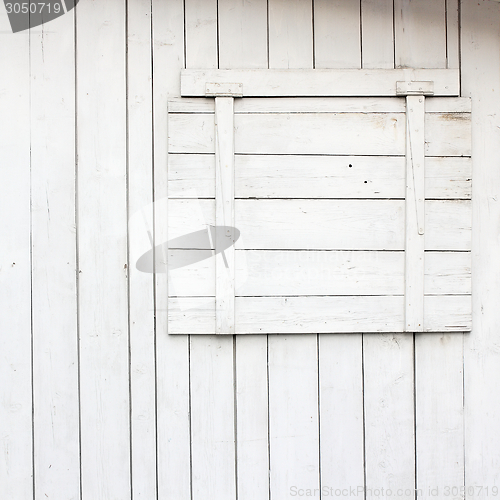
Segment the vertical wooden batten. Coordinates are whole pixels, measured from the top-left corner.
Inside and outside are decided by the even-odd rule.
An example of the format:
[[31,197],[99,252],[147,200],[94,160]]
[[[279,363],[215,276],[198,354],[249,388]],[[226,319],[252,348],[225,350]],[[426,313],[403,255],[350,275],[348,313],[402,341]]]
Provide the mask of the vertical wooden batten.
[[216,180],[216,223],[212,238],[215,236],[216,270],[216,334],[235,334],[235,290],[234,267],[234,243],[235,239],[234,222],[234,103],[233,97],[215,97],[215,144]]
[[424,261],[425,239],[425,195],[424,156],[425,140],[424,136],[425,116],[425,97],[421,95],[406,96],[407,113],[406,128],[406,209],[405,280],[405,331],[423,331],[424,327]]

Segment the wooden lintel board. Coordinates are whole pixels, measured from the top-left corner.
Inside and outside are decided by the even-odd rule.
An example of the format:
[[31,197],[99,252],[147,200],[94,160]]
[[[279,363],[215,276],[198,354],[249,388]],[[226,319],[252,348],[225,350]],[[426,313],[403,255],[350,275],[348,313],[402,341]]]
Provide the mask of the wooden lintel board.
[[434,83],[434,96],[459,96],[459,71],[455,69],[343,69],[339,70],[323,69],[292,70],[286,69],[244,69],[226,70],[186,69],[181,72],[181,97],[206,97],[206,83],[235,83],[242,84],[243,97],[254,97],[347,96],[353,97],[370,96],[397,96],[397,82],[423,81]]
[[[471,330],[471,99],[451,97],[410,97],[344,97],[252,98],[234,99],[234,153],[231,219],[223,224],[236,227],[240,236],[231,248],[234,271],[231,278],[232,334],[291,333],[422,332],[454,332]],[[217,304],[221,292],[217,269],[222,270],[224,262],[214,246],[196,248],[182,236],[200,231],[201,225],[221,225],[216,205],[221,202],[217,178],[218,158],[222,158],[215,129],[214,100],[203,97],[174,99],[169,109],[168,221],[170,244],[168,250],[169,298],[169,334],[203,334],[224,333],[220,327],[221,311]],[[200,262],[190,255],[198,253],[205,257]],[[408,202],[419,210],[410,212]]]

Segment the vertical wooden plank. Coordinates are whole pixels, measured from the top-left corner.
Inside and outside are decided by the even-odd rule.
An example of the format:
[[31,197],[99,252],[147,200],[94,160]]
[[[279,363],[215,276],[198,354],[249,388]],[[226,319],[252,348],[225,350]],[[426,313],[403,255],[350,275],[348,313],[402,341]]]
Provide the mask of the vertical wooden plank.
[[235,239],[234,224],[234,185],[235,181],[234,168],[234,99],[230,97],[215,97],[215,147],[216,177],[216,226],[211,238],[215,237],[216,263],[216,334],[235,334],[235,313],[234,244]]
[[394,68],[394,30],[393,26],[394,14],[394,0],[361,0],[362,48],[362,67],[370,69],[390,69]]
[[[318,370],[317,335],[269,335],[268,343],[269,411],[270,498],[281,498],[292,494],[291,487],[316,489],[320,487],[319,459],[318,382]],[[313,68],[312,2],[307,0],[284,1],[280,0],[269,0],[269,65],[270,69],[281,68]]]
[[256,498],[269,499],[269,460],[268,437],[268,388],[267,367],[268,355],[266,335],[245,335],[236,337],[236,358],[237,424],[237,462],[238,500],[251,500]]
[[0,249],[0,302],[2,309],[0,316],[0,378],[2,382],[0,392],[0,413],[2,454],[0,464],[0,480],[3,496],[9,498],[29,498],[33,497],[32,428],[31,304],[30,221],[30,112],[29,93],[30,78],[29,33],[12,34],[6,11],[2,9],[0,13],[0,27],[2,39],[0,46],[0,57],[4,70],[0,75],[0,148],[2,152],[2,167],[0,171],[0,213],[5,214],[0,219],[0,235],[2,242]]
[[319,459],[318,384],[317,361],[317,335],[291,335],[291,336],[269,335],[269,421],[270,443],[270,480],[271,498],[282,498],[299,495],[299,490],[316,490],[320,488]]
[[231,500],[235,498],[236,489],[235,478],[234,406],[233,362],[232,353],[233,336],[191,336],[191,404],[192,454],[192,500],[203,500],[207,498],[215,498],[223,500]]
[[410,0],[394,0],[395,18],[395,61],[396,67],[437,68],[446,68],[446,36],[445,13],[445,0],[419,0],[418,2]]
[[[364,484],[363,414],[362,347],[362,334],[328,335],[320,334],[318,339],[319,367],[320,449],[320,485],[328,488],[347,488]],[[314,28],[315,68],[359,68],[361,64],[360,3],[355,1],[336,1],[314,0]],[[346,383],[338,383],[341,379]]]
[[219,51],[219,69],[252,68],[268,68],[267,53],[267,0],[259,0],[253,1],[245,0],[236,2],[232,0],[218,0]]
[[108,2],[82,2],[75,11],[77,20],[77,92],[78,196],[79,308],[82,449],[82,497],[87,498],[125,498],[130,496],[129,356],[128,327],[127,261],[126,142],[125,5],[117,0]]
[[51,21],[49,27],[42,25],[37,32],[31,34],[31,146],[32,168],[32,249],[33,351],[35,482],[35,496],[40,498],[49,497],[80,498],[80,488],[77,305],[76,282],[75,194],[75,47],[73,10],[68,15]]
[[[266,335],[236,336],[235,352],[236,422],[237,496],[239,500],[269,499],[269,460],[268,437],[268,388],[267,365],[268,352]],[[268,68],[268,45],[267,0],[248,1],[218,0],[219,26],[219,67],[224,69],[243,68]]]
[[424,169],[425,141],[424,137],[425,105],[423,96],[407,96],[406,101],[406,201],[405,209],[406,215],[405,229],[406,233],[405,250],[405,330],[412,332],[423,331],[424,317],[424,252],[425,248],[424,217],[425,212],[424,201],[425,178]]
[[465,476],[467,484],[467,498],[484,499],[491,497],[493,487],[499,487],[498,466],[500,459],[500,436],[497,431],[500,414],[500,398],[497,388],[500,383],[500,354],[498,348],[498,326],[500,322],[500,309],[497,304],[500,293],[500,242],[498,238],[500,177],[498,162],[500,155],[500,104],[498,98],[500,90],[500,5],[494,2],[464,0],[461,4],[461,22],[462,94],[472,98],[472,121],[473,173],[474,177],[472,197],[473,203],[472,265],[473,309],[472,332],[465,335],[464,356],[465,446]]
[[[416,489],[424,491],[428,495],[428,487],[437,482],[434,486],[441,485],[447,480],[459,488],[463,485],[464,479],[460,474],[463,461],[463,450],[460,446],[460,429],[463,425],[463,418],[460,413],[460,403],[459,396],[462,392],[461,373],[461,355],[463,339],[460,334],[451,335],[444,343],[438,334],[415,334],[415,371],[417,379],[415,383],[416,445]],[[399,65],[430,67],[444,67],[443,45],[446,41],[446,32],[442,19],[446,4],[442,2],[412,2],[411,7],[397,0],[395,15],[396,19],[396,60]],[[454,445],[449,448],[449,453],[443,454],[443,446],[449,443],[454,438]],[[439,363],[434,363],[432,370],[427,368],[427,360],[439,359]],[[446,376],[438,375],[447,368]],[[428,417],[432,410],[432,418]],[[417,28],[420,34],[415,33]]]
[[152,129],[151,0],[136,0],[128,3],[127,49],[128,139],[128,181],[127,185],[129,225],[128,239],[129,249],[129,309],[130,346],[131,440],[132,494],[133,498],[155,498],[157,478],[156,441],[156,411],[154,300],[153,274],[139,272],[136,267],[136,262],[144,252],[152,247],[148,232],[153,235],[153,221],[152,188],[153,184]]
[[217,0],[185,0],[185,31],[186,53],[186,68],[218,68],[217,35]]
[[446,31],[447,41],[446,39],[447,47],[447,67],[455,69],[460,67],[460,53],[459,14],[459,0],[446,0]]
[[[463,485],[464,468],[463,403],[463,344],[454,340],[455,335],[437,334],[416,334],[416,341],[419,342],[415,361],[416,371],[415,375],[416,397],[416,423],[417,441],[416,445],[417,467],[417,487],[423,491],[425,495],[430,496],[429,491],[436,492],[440,495],[445,495],[446,487],[455,486],[459,488]],[[427,349],[421,349],[421,336],[425,339]],[[429,383],[432,379],[440,379],[439,384]],[[458,339],[464,338],[460,334]]]
[[269,0],[269,67],[273,69],[282,68],[313,68],[313,32],[312,9],[312,0]]
[[314,40],[315,68],[361,68],[360,4],[360,0],[314,0]]
[[364,385],[366,478],[367,498],[387,498],[389,488],[393,496],[397,496],[397,490],[403,490],[404,494],[400,494],[400,498],[412,498],[415,485],[414,423],[413,374],[413,336],[405,334],[365,334],[364,339]]
[[[233,336],[192,336],[190,340],[190,380],[191,430],[192,496],[193,500],[201,500],[206,498],[233,499],[236,494],[236,488],[234,390],[234,355]],[[217,37],[217,24],[211,22],[217,15],[216,1],[209,1],[205,7],[196,9],[196,16],[201,24],[209,25],[210,29],[200,31],[195,43],[186,43],[186,61],[189,68],[197,59],[197,45],[206,43],[210,44],[212,39]],[[196,63],[199,67],[218,67],[217,50],[207,52],[204,60]],[[186,38],[191,27],[186,22]]]
[[[168,286],[166,273],[156,273],[155,279],[156,362],[157,366],[157,398],[158,498],[191,498],[190,455],[189,386],[189,346],[187,336],[169,336],[167,330],[167,308]],[[168,239],[167,226],[167,140],[168,135],[167,122],[167,102],[169,97],[180,96],[180,69],[184,67],[184,9],[183,0],[152,0],[153,28],[153,150],[154,178],[154,240],[156,245],[164,244]],[[165,262],[166,256],[161,255],[160,259]]]
[[340,334],[336,335],[320,334],[319,339],[319,385],[320,428],[321,484],[325,487],[350,491],[353,487],[358,495],[357,486],[364,486],[363,388],[362,369],[362,334]]

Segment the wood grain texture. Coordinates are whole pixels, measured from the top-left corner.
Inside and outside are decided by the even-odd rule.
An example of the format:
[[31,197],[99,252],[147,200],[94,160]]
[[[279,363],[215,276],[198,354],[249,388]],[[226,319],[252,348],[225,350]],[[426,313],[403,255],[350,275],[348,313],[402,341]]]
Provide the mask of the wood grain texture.
[[362,68],[381,68],[390,69],[394,68],[394,37],[393,18],[394,4],[393,0],[361,0],[362,49]]
[[[214,336],[191,337],[191,374],[190,380],[191,408],[192,490],[194,500],[213,498],[231,500],[235,498],[236,485],[235,480],[235,450],[233,358],[233,336]],[[170,318],[172,314],[172,306],[169,306]],[[212,301],[212,312],[216,311]]]
[[446,0],[446,30],[447,66],[449,68],[460,68],[460,25],[459,0]]
[[294,488],[312,489],[319,488],[319,433],[318,410],[318,368],[317,335],[308,335],[291,337],[270,335],[269,340],[269,422],[270,444],[270,484],[271,498],[277,497],[284,492],[288,496]]
[[361,68],[361,61],[360,6],[360,1],[324,0],[314,0],[314,40],[315,68]]
[[[261,114],[235,114],[235,152],[247,154],[297,154],[374,155],[384,156],[391,155],[404,155],[405,132],[404,115],[397,113],[308,113],[286,114],[279,113]],[[425,156],[471,156],[470,136],[471,130],[470,113],[428,113],[425,120]],[[171,126],[169,134],[169,152],[174,153],[214,153],[214,119],[212,114],[172,114],[169,118]]]
[[[434,96],[459,96],[459,72],[455,69],[413,69],[409,68],[387,69],[294,69],[275,69],[271,66],[272,70],[201,70],[189,69],[181,72],[181,95],[185,97],[204,97],[206,92],[206,83],[243,83],[243,97],[261,97],[266,96],[283,97],[353,96],[351,97],[396,96],[396,81],[434,81]],[[270,58],[273,51],[272,39],[270,37]]]
[[[167,274],[157,273],[155,277],[156,364],[157,390],[157,449],[158,497],[165,498],[191,498],[190,449],[189,382],[189,352],[188,337],[175,337],[168,335],[168,317],[167,304],[168,291]],[[184,5],[182,0],[152,0],[153,70],[153,139],[154,185],[154,242],[159,245],[168,241],[167,194],[167,180],[168,160],[166,138],[168,134],[167,111],[168,98],[180,95],[179,71],[184,67]]]
[[[232,499],[236,497],[235,430],[235,419],[234,408],[235,402],[234,379],[234,344],[231,335],[220,339],[211,336],[203,338],[190,337],[190,375],[191,389],[189,398],[191,421],[191,484],[193,500],[209,498]],[[205,220],[208,224],[215,225],[217,221],[216,211],[210,205],[209,214],[202,204],[196,210],[198,221],[214,217],[213,222]],[[217,67],[218,63],[217,54],[211,52],[203,62],[204,66]],[[207,123],[208,129],[215,139],[215,122],[213,116],[211,121]],[[190,60],[190,50],[197,50],[196,45],[191,49],[186,45],[186,61]],[[176,236],[174,232],[169,229],[169,240]],[[169,133],[174,130],[174,124],[169,122]],[[188,227],[183,227],[180,234],[188,233]],[[211,13],[204,21],[210,22]],[[217,329],[212,329],[210,333],[215,333]],[[216,1],[209,5],[216,6]],[[198,390],[196,384],[200,384]]]
[[[281,333],[285,334],[320,333],[360,333],[365,332],[378,333],[403,332],[404,318],[404,296],[293,296],[289,297],[236,297],[236,334]],[[430,295],[424,297],[424,332],[462,332],[471,330],[471,295]],[[215,327],[215,297],[174,297],[169,299],[169,332],[173,334],[213,334]]]
[[423,301],[424,297],[424,261],[425,239],[425,176],[424,172],[425,148],[424,135],[425,105],[423,96],[407,96],[406,149],[405,243],[405,330],[410,331],[423,331],[424,315]]
[[[404,157],[377,157],[293,155],[235,155],[235,198],[361,198],[404,199]],[[172,154],[169,161],[168,186],[170,198],[215,198],[215,157],[210,154]],[[470,199],[472,187],[472,159],[467,157],[426,157],[425,162],[425,193],[427,199]]]
[[31,110],[32,264],[33,338],[34,444],[35,454],[34,473],[35,497],[52,497],[79,498],[80,492],[78,353],[77,314],[75,212],[75,62],[74,19],[72,13],[51,22],[49,31],[31,35],[31,90],[30,94]]
[[[376,252],[350,251],[330,252],[320,251],[238,250],[235,255],[236,275],[236,296],[244,296],[273,295],[277,296],[298,295],[404,295],[404,252]],[[424,294],[429,295],[471,294],[471,252],[429,252],[425,252]],[[170,270],[170,297],[215,297],[215,260],[210,258],[212,251],[207,249],[207,259],[180,268],[175,265],[193,251],[198,259],[200,251],[180,250],[169,250],[169,262],[175,267]]]
[[79,6],[77,18],[77,64],[78,226],[79,276],[80,378],[86,382],[80,385],[81,423],[81,436],[82,496],[96,498],[112,497],[121,498],[129,496],[131,490],[129,398],[129,348],[128,335],[127,256],[126,235],[127,231],[126,166],[125,7],[117,2],[103,3],[90,2]]
[[398,335],[390,333],[386,335],[365,335],[363,355],[364,369],[365,448],[366,480],[366,488],[371,489],[371,497],[381,499],[386,497],[380,494],[380,489],[395,491],[399,489],[411,491],[408,496],[414,495],[415,481],[414,409],[413,348],[413,335]]
[[[239,500],[252,500],[257,497],[264,500],[269,498],[268,389],[267,363],[268,359],[267,335],[237,337],[234,343],[234,360],[236,423],[236,495]],[[219,67],[224,68],[268,68],[268,1],[264,0],[235,2],[231,0],[219,0]],[[235,99],[235,106],[242,99]],[[211,187],[210,181],[206,183]]]
[[268,0],[268,27],[269,49],[269,68],[313,68],[313,39],[312,0]]
[[332,335],[319,334],[319,390],[321,485],[327,488],[329,493],[336,490],[360,486],[364,485],[364,440],[363,417],[363,401],[362,334],[349,334]]
[[128,223],[129,283],[130,375],[131,409],[131,438],[132,496],[138,498],[153,498],[156,494],[157,474],[156,421],[156,377],[154,303],[154,274],[140,272],[135,264],[143,252],[148,250],[153,243],[148,236],[154,234],[153,213],[153,153],[152,100],[151,33],[151,1],[141,0],[127,3],[128,36],[127,45],[128,69],[127,77],[128,111]]
[[374,250],[378,249],[401,250],[404,244],[404,202],[399,200],[236,200],[236,225],[244,236],[244,242],[241,238],[236,243],[236,248],[259,249],[317,249]]
[[[235,270],[234,253],[234,243],[236,236],[234,228],[235,214],[234,186],[235,182],[234,175],[234,124],[233,97],[216,97],[215,111],[216,169],[216,197],[215,201],[216,207],[215,241],[216,261],[216,334],[231,334],[235,332],[234,323]],[[219,228],[224,230],[223,234],[219,233]]]
[[[428,493],[430,489],[444,492],[446,487],[452,485],[459,486],[463,484],[464,466],[463,399],[463,351],[462,336],[453,334],[449,335],[435,334],[417,334],[416,339],[417,347],[415,359],[415,371],[416,425],[417,487]],[[439,383],[434,382],[435,377],[439,379]]]
[[267,0],[235,2],[231,0],[218,0],[219,42],[219,65],[221,69],[244,68],[268,68],[267,55],[268,51],[267,34]]
[[185,3],[185,16],[184,20],[185,26],[186,62],[186,68],[218,68],[218,57],[217,0],[187,0]]
[[255,336],[250,335],[236,337],[236,387],[237,429],[237,461],[238,499],[269,498],[269,459],[268,436],[268,388],[267,365],[268,359],[267,336],[263,335]]
[[446,57],[445,0],[425,0],[417,2],[409,0],[395,0],[394,6],[395,12],[395,67],[440,68],[446,68]]
[[497,98],[500,79],[500,7],[495,3],[464,1],[461,6],[461,42],[463,95],[472,98],[474,110],[473,119],[474,174],[473,195],[473,223],[472,264],[474,272],[473,281],[473,332],[464,336],[465,467],[466,486],[475,486],[475,496],[479,490],[476,486],[498,484],[497,465],[500,458],[500,438],[495,430],[500,414],[500,399],[496,388],[500,382],[499,372],[498,329],[500,318],[498,299],[500,292],[500,263],[498,258],[500,243],[497,236],[500,211],[497,200],[500,187],[500,173],[496,165],[500,153],[499,130],[500,105]]
[[5,32],[4,39],[9,38],[9,43],[0,43],[0,56],[7,71],[3,71],[0,76],[2,95],[0,102],[0,143],[2,154],[2,163],[0,189],[0,209],[2,214],[10,214],[0,219],[0,232],[2,236],[0,255],[0,299],[2,310],[0,317],[0,344],[1,350],[0,375],[2,382],[0,393],[1,400],[0,409],[2,449],[0,465],[0,480],[3,496],[33,498],[32,392],[31,337],[31,305],[30,216],[30,109],[29,105],[30,65],[29,37],[26,33],[10,35],[10,24],[3,10],[0,19],[0,29]]

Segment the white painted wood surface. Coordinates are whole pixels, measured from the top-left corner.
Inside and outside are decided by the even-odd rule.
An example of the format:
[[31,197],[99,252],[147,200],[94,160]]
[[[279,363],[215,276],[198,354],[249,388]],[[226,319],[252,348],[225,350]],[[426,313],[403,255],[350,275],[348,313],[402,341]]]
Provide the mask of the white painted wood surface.
[[337,0],[314,0],[314,68],[361,68],[361,49],[360,2]]
[[216,284],[215,288],[216,306],[216,334],[233,334],[235,330],[234,325],[235,319],[234,308],[235,286],[235,271],[234,244],[236,235],[234,227],[235,215],[234,210],[235,206],[234,195],[235,188],[234,159],[234,126],[233,97],[215,97],[215,140],[216,184],[215,213],[216,219],[215,230],[211,236],[216,239],[211,244],[215,246],[216,260]]
[[53,497],[80,498],[80,443],[77,316],[75,214],[75,88],[74,21],[72,12],[53,21],[50,28],[31,36],[31,181],[32,227],[32,295],[34,425],[34,452],[35,498]]
[[[168,335],[167,306],[168,289],[167,274],[157,273],[155,277],[155,309],[154,313],[156,346],[157,436],[157,450],[158,497],[175,498],[191,498],[191,456],[190,436],[189,337],[174,337]],[[184,25],[184,2],[180,0],[152,0],[152,27],[153,45],[152,54],[153,84],[153,149],[154,179],[153,189],[155,202],[154,209],[154,240],[156,245],[168,241],[167,224],[168,207],[166,201],[167,193],[167,149],[165,139],[168,135],[167,106],[169,97],[180,95],[179,70],[185,66]]]
[[[1,396],[0,411],[2,450],[0,466],[0,480],[3,496],[32,498],[33,494],[32,375],[31,304],[30,175],[30,55],[29,36],[24,33],[9,39],[10,43],[0,43],[0,52],[3,63],[10,70],[1,72],[0,83],[2,95],[0,102],[0,121],[1,125],[0,144],[2,156],[0,191],[0,230],[2,235],[0,285],[0,341],[1,353],[0,362]],[[6,39],[10,28],[7,16],[3,10],[0,15],[0,29],[7,34],[1,36]]]
[[77,221],[80,360],[80,391],[82,498],[122,498],[130,495],[131,487],[130,452],[130,421],[127,240],[126,159],[125,8],[117,2],[92,2],[79,5],[77,16],[77,124],[78,160],[77,166],[78,214]]
[[468,2],[462,4],[462,29],[461,46],[463,74],[462,78],[464,95],[472,98],[474,112],[473,123],[474,170],[475,178],[473,189],[473,215],[474,227],[472,248],[473,282],[473,333],[464,336],[464,401],[465,409],[464,426],[465,430],[464,453],[466,486],[474,489],[467,492],[467,498],[479,497],[487,498],[485,487],[491,491],[494,486],[498,487],[497,467],[500,447],[497,425],[500,414],[500,400],[495,389],[500,382],[499,377],[498,328],[500,316],[498,301],[500,279],[498,225],[500,212],[497,199],[500,186],[500,175],[496,166],[500,152],[498,136],[500,111],[498,99],[500,76],[500,8],[495,2]]
[[424,172],[425,162],[425,96],[408,96],[406,99],[407,105],[406,138],[406,180],[405,233],[405,330],[414,332],[423,331],[424,325],[424,264],[425,241],[425,176]]
[[[448,255],[447,266],[439,272],[433,260],[446,254],[426,251],[425,290],[432,294],[449,294],[451,283],[462,297],[431,307],[434,322],[441,322],[450,305],[460,306],[459,315],[471,307],[467,294],[471,286],[470,268],[474,268],[474,330],[469,334],[418,334],[415,339],[415,382],[411,383],[413,337],[397,337],[404,363],[396,364],[390,342],[378,342],[379,334],[346,334],[309,336],[318,347],[316,352],[298,335],[270,337],[287,342],[287,362],[294,366],[306,356],[305,381],[317,376],[320,404],[319,426],[306,427],[313,447],[318,435],[322,486],[364,484],[364,458],[368,485],[409,484],[416,469],[417,487],[465,486],[476,488],[469,498],[489,498],[497,483],[498,441],[495,435],[499,411],[496,393],[498,360],[495,351],[498,299],[496,245],[496,175],[499,15],[497,2],[462,0],[447,0],[397,3],[395,39],[393,42],[392,3],[362,1],[360,27],[364,69],[392,68],[394,64],[412,67],[459,68],[459,41],[462,63],[460,68],[464,95],[472,97],[473,143],[453,157],[426,157],[426,187],[453,202],[445,206],[446,218],[471,210],[474,216],[472,246],[466,242],[461,251]],[[101,195],[114,215],[111,227],[127,229],[123,208],[127,199],[129,212],[146,197],[147,178],[155,177],[148,193],[155,199],[154,239],[158,245],[168,241],[165,204],[160,201],[167,196],[167,99],[180,97],[179,70],[185,67],[184,1],[152,1],[150,50],[144,36],[148,23],[148,6],[137,0],[128,1],[129,70],[114,87],[97,69],[101,61],[93,48],[99,39],[80,24],[93,11],[92,21],[101,34],[112,31],[107,52],[114,53],[107,71],[126,60],[124,6],[97,0],[90,4],[79,3],[76,10],[79,59],[84,52],[87,63],[67,67],[51,58],[52,43],[60,32],[55,23],[72,23],[69,14],[31,32],[31,95],[32,171],[29,175],[29,33],[10,34],[5,9],[1,9],[2,36],[0,51],[6,70],[0,75],[3,159],[2,231],[1,305],[2,341],[2,413],[3,465],[0,469],[0,491],[4,497],[25,498],[50,487],[64,492],[74,484],[55,473],[57,466],[32,468],[51,455],[75,464],[80,458],[64,447],[46,448],[50,435],[47,393],[55,388],[30,371],[47,360],[70,371],[77,368],[49,341],[71,316],[67,302],[58,297],[67,284],[63,270],[44,275],[43,248],[48,249],[47,262],[55,263],[71,242],[60,222],[71,218],[71,209],[58,217],[53,199],[68,199],[72,190],[48,191],[51,214],[36,211],[37,200],[43,203],[44,188],[36,174],[44,175],[57,186],[68,181],[58,159],[44,172],[35,169],[42,158],[41,139],[56,130],[69,137],[72,125],[62,126],[60,110],[70,105],[56,99],[54,90],[64,85],[57,76],[75,74],[82,112],[99,109],[81,136],[112,146],[116,129],[125,130],[125,83],[129,88],[129,194],[124,179]],[[130,372],[123,385],[131,384],[132,436],[117,440],[105,435],[114,452],[132,447],[132,487],[118,488],[122,499],[157,489],[159,498],[191,498],[190,400],[208,409],[210,405],[189,393],[189,336],[167,335],[167,274],[159,272],[154,278],[156,312],[140,310],[149,299],[145,276],[138,275],[133,258],[134,236],[129,226],[130,259],[119,264],[128,263],[130,310],[108,295],[102,321],[116,316],[118,310],[130,315],[130,363],[149,352],[139,335],[153,323],[156,335],[156,380],[151,380],[152,366],[143,374]],[[274,34],[267,43],[268,21],[265,4],[221,0],[209,27],[197,27],[198,35],[187,45],[199,51],[210,46],[221,68],[267,68],[269,58],[288,67],[314,68],[313,49],[322,43],[313,27],[313,2],[304,2],[290,15],[273,13],[269,19]],[[216,409],[229,430],[237,428],[235,448],[239,467],[233,483],[229,476],[217,477],[217,484],[236,484],[239,498],[266,498],[269,493],[267,426],[267,336],[247,334],[236,339],[236,365],[229,362],[233,357],[232,340],[224,347],[224,372],[207,363],[195,376],[208,368],[219,375],[205,386],[212,390],[235,372],[236,413],[221,413],[225,400]],[[84,467],[82,500],[93,497],[120,476],[115,455],[102,458],[101,469]],[[158,424],[156,430],[158,484],[153,484],[152,455],[139,464],[140,454],[151,447],[150,423],[134,421],[134,410],[152,405],[150,395],[156,391]],[[103,238],[105,218],[90,209],[97,193],[88,196],[80,180],[76,194],[83,206],[77,211],[79,238],[86,227]],[[308,385],[293,387],[286,379],[287,370],[270,365],[282,378],[275,392],[294,390],[294,400],[313,408]],[[81,413],[83,429],[89,429],[87,416],[96,414],[86,395],[95,378],[82,377]],[[174,197],[188,197],[189,176],[199,177],[195,169],[169,180]],[[236,114],[266,112],[264,99],[243,99],[235,105]],[[210,475],[213,445],[194,449],[197,464]],[[148,162],[147,127],[154,137],[153,163],[143,171],[136,168],[140,155]],[[93,320],[97,298],[80,297],[85,323]],[[321,113],[321,100],[292,98],[286,102],[291,111],[300,112],[308,100]],[[207,359],[209,335],[198,342],[192,335],[191,346],[202,359]],[[104,379],[116,379],[115,365],[94,359]],[[28,296],[41,305],[44,281],[50,293],[50,309],[31,307]],[[274,460],[274,477],[299,476],[291,464],[289,471]],[[66,234],[57,247],[43,245],[42,235]],[[470,152],[474,152],[474,194],[471,204],[454,204],[456,200],[471,200],[471,165]],[[59,150],[44,149],[45,158],[60,158],[70,148],[66,142]],[[88,279],[101,285],[119,272],[115,269]],[[35,349],[31,360],[30,311],[33,316],[34,347],[46,344],[49,350]],[[89,158],[88,141],[76,142],[78,157]],[[87,237],[79,243],[87,254],[99,255]],[[281,440],[282,450],[298,443],[297,433]],[[271,493],[275,499],[289,492],[275,481]],[[102,359],[113,359],[119,351],[103,346]],[[107,19],[95,13],[118,9],[123,14]],[[35,115],[43,108],[46,131],[38,127]],[[117,393],[102,406],[117,412]],[[447,110],[430,109],[439,99],[427,99],[426,111],[438,114]],[[195,67],[217,69],[217,63],[208,58]],[[87,449],[97,443],[87,431],[82,442]],[[33,214],[29,223],[29,179],[31,175]],[[42,328],[41,315],[53,317],[50,328]],[[41,95],[54,97],[54,107],[39,101]],[[206,196],[215,197],[215,169],[211,166],[212,191]],[[66,409],[77,395],[59,397]],[[196,112],[213,114],[213,101]],[[122,104],[116,113],[108,107],[118,97]],[[31,390],[35,396],[35,425],[31,413]],[[364,400],[364,423],[360,420],[360,394]],[[350,383],[335,384],[335,372]],[[33,250],[33,269],[29,263],[30,236]],[[147,126],[148,100],[154,112]],[[258,187],[261,191],[273,187],[270,180]],[[49,225],[44,228],[38,224],[42,213]],[[82,87],[94,81],[89,97]],[[458,131],[468,129],[463,123],[452,126]],[[414,450],[409,437],[416,427]],[[204,484],[198,479],[194,483],[198,493]],[[235,489],[230,487],[226,496],[234,499]],[[377,111],[367,100],[364,110]],[[403,112],[399,109],[378,109],[382,112]],[[146,84],[152,90],[152,99],[146,95]],[[67,59],[70,45],[60,52]],[[118,157],[124,158],[122,139]],[[15,176],[6,166],[16,165]],[[117,420],[113,430],[123,427]]]
[[[181,95],[186,97],[195,96],[205,97],[206,87],[206,82],[219,83],[234,82],[243,84],[243,93],[244,97],[275,96],[396,96],[396,81],[434,81],[434,96],[459,96],[459,74],[457,70],[449,69],[417,69],[401,68],[396,70],[380,69],[354,69],[332,70],[328,69],[302,70],[274,70],[274,65],[273,71],[255,70],[216,70],[194,69],[185,70],[181,72]],[[302,1],[302,6],[308,2]]]
[[368,69],[379,68],[391,69],[394,68],[394,2],[391,0],[361,0],[362,52],[362,67]]
[[151,3],[147,1],[128,2],[127,24],[128,134],[128,181],[127,185],[129,226],[128,231],[129,320],[130,340],[131,455],[132,496],[138,498],[153,498],[156,494],[157,472],[156,439],[156,407],[157,399],[155,387],[156,373],[155,350],[155,323],[151,313],[154,309],[154,275],[140,272],[134,264],[144,251],[153,244],[147,233],[153,235],[153,194],[151,188],[153,184],[153,148],[152,110],[153,106],[151,82],[152,68],[149,60],[151,43]]

